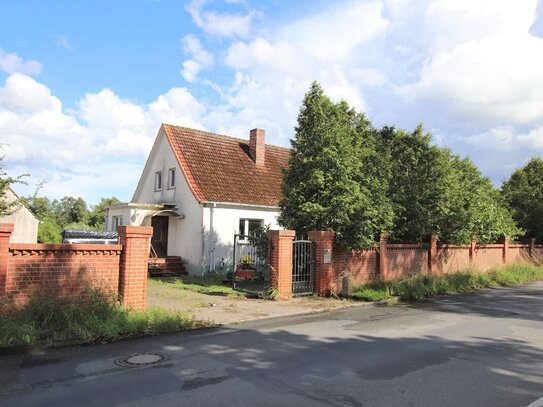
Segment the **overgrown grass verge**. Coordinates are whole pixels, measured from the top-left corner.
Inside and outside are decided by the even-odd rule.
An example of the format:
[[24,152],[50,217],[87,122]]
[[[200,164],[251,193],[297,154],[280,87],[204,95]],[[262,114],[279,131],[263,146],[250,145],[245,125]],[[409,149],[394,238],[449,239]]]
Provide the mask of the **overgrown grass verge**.
[[149,283],[153,285],[164,285],[184,290],[187,290],[203,294],[220,295],[230,297],[246,297],[243,293],[233,290],[231,286],[223,284],[223,277],[219,274],[209,274],[211,275],[197,276],[184,276],[176,278],[164,279],[166,280],[148,279]]
[[69,301],[47,298],[43,296],[35,296],[29,300],[25,306],[18,308],[4,301],[0,309],[0,347],[30,344],[47,340],[57,343],[69,342],[86,343],[103,343],[136,336],[150,335],[169,332],[176,332],[200,326],[201,324],[189,318],[185,313],[170,311],[159,308],[152,308],[144,312],[135,311],[124,307],[110,300],[106,294],[99,290],[89,289],[86,296],[76,300]]
[[434,296],[455,293],[469,292],[484,288],[488,288],[521,284],[539,280],[543,280],[543,267],[537,267],[525,265],[511,265],[485,272],[468,271],[438,276],[430,275],[408,277],[385,283],[379,282],[357,287],[353,291],[352,298],[367,301],[377,301],[396,296],[408,301],[415,301]]

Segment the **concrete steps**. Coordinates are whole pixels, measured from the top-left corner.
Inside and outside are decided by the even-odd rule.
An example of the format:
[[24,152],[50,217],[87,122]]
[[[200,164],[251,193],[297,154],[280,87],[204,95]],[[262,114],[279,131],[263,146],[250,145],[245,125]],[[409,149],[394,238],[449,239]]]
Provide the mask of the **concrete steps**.
[[151,277],[171,277],[187,275],[189,274],[186,271],[181,257],[177,256],[168,256],[163,258],[149,258],[148,263],[148,272]]

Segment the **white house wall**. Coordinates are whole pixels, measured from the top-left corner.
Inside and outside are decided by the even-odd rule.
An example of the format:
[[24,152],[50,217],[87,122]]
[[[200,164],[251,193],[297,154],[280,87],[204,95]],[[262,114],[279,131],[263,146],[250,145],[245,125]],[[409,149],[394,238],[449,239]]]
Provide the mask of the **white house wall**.
[[[229,207],[225,205],[219,205],[213,209],[213,223],[215,246],[215,270],[228,271],[232,268],[234,235],[239,233],[239,223],[240,219],[262,219],[264,226],[269,225],[271,229],[283,229],[276,223],[280,212],[276,209],[245,207]],[[211,210],[208,203],[203,210],[204,236],[204,246],[202,262],[206,270],[212,269],[210,255],[211,242],[210,238]]]
[[[19,209],[11,215],[0,217],[0,223],[14,223],[14,230],[10,237],[10,243],[37,243],[37,234],[39,221],[35,217],[25,206],[21,205]],[[16,201],[18,198],[9,188],[6,192],[6,200],[10,202]]]
[[[201,272],[202,248],[202,206],[196,201],[180,168],[165,135],[161,129],[151,152],[131,202],[138,203],[176,203],[179,212],[186,216],[183,220],[169,215],[168,238],[168,255],[181,256],[189,273],[193,274]],[[155,174],[158,170],[163,172],[163,186],[161,191],[155,191]],[[174,188],[167,188],[169,168],[175,168],[176,184]],[[141,224],[150,226],[151,222],[149,217]]]
[[106,231],[116,231],[113,225],[113,217],[117,217],[122,216],[122,225],[129,225],[131,214],[131,209],[127,206],[120,206],[120,205],[116,207],[109,207],[106,214],[107,218],[105,227]]

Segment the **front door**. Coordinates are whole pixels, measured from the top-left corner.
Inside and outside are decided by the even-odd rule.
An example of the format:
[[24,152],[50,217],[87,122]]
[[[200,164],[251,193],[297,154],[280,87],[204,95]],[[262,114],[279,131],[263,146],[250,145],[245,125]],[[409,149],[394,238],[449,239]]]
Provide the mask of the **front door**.
[[168,226],[169,216],[153,216],[152,219],[153,235],[151,241],[152,246],[155,250],[158,257],[167,257]]

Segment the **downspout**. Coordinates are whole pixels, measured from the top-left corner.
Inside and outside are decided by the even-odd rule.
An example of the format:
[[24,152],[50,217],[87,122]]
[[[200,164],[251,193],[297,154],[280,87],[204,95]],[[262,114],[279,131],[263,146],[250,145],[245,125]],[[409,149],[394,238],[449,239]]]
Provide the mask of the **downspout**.
[[109,208],[110,207],[106,208],[105,214],[104,231],[108,231],[109,227],[109,221],[108,223],[109,215]]
[[216,206],[216,203],[212,203],[210,207],[210,221],[209,244],[210,248],[209,257],[209,271],[211,272],[215,271],[215,247],[214,224],[214,210]]

